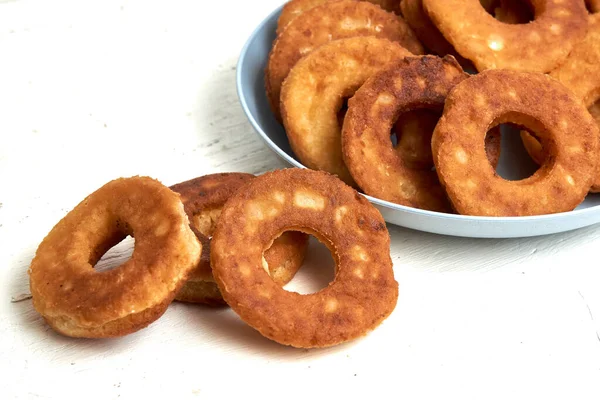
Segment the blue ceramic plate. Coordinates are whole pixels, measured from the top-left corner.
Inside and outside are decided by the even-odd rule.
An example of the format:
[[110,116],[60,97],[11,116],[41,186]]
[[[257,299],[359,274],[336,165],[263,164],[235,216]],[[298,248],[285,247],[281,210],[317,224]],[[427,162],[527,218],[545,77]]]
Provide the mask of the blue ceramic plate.
[[[417,230],[446,235],[477,238],[508,238],[536,236],[563,232],[591,225],[600,222],[600,195],[590,194],[576,210],[564,213],[527,217],[478,217],[447,214],[417,209],[392,203],[369,196],[365,196],[372,204],[378,208],[387,222],[393,224]],[[265,92],[264,77],[264,70],[275,34],[278,18],[281,11],[281,7],[272,13],[257,27],[248,40],[241,53],[237,67],[237,90],[242,107],[250,122],[262,140],[280,157],[294,167],[305,168],[298,160],[290,148],[284,129],[272,115]],[[517,135],[507,129],[503,129],[502,152],[498,172],[507,179],[519,179],[530,175],[535,169],[528,157],[522,157],[524,151]]]

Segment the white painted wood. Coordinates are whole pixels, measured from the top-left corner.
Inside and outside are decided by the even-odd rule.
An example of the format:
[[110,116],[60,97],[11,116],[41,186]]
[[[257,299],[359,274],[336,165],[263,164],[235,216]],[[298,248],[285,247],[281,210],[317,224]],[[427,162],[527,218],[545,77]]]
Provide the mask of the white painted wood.
[[[112,178],[147,174],[170,184],[207,173],[226,171],[262,172],[285,166],[257,138],[240,109],[235,90],[235,62],[250,31],[281,1],[101,1],[2,1],[0,5],[0,398],[185,398],[255,396],[278,398],[343,397],[429,399],[522,399],[543,398],[596,399],[600,397],[600,275],[597,258],[600,226],[541,238],[510,240],[472,240],[437,236],[390,226],[395,273],[401,287],[398,305],[391,317],[364,339],[325,350],[294,350],[269,341],[241,322],[233,312],[173,303],[163,317],[141,332],[116,340],[76,340],[57,335],[44,324],[25,297],[28,292],[27,268],[38,244],[55,223],[88,194]],[[332,266],[319,270],[319,260],[328,257],[315,245],[311,260],[291,287],[306,289],[329,280]],[[114,252],[119,262],[129,253],[126,245]]]

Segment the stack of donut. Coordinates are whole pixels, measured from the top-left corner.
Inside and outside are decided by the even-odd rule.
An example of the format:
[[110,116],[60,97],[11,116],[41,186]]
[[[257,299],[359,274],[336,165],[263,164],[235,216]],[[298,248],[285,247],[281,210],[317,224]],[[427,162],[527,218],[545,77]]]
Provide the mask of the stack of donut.
[[[334,0],[292,0],[284,6],[265,72],[266,91],[274,116],[282,123],[294,154],[305,167],[332,173],[364,194],[405,206],[444,213],[494,217],[539,215],[571,211],[581,203],[589,192],[600,192],[600,2],[593,0],[533,0],[524,2],[508,0],[402,0],[398,10],[370,1]],[[532,176],[515,182],[503,179],[496,171],[500,155],[500,125],[508,123],[519,127],[526,150],[540,166]]]
[[[149,177],[120,178],[107,183],[88,196],[55,225],[39,246],[29,269],[33,305],[55,331],[71,337],[101,338],[122,336],[142,329],[161,317],[173,300],[212,305],[229,305],[246,322],[266,337],[285,345],[304,348],[333,346],[367,334],[389,316],[396,306],[398,292],[389,251],[390,239],[384,220],[378,210],[362,196],[333,175],[319,171],[291,168],[269,172],[259,176],[241,173],[228,173],[207,175],[168,187]],[[335,278],[327,287],[315,293],[304,295],[283,289],[301,267],[307,248],[308,234],[312,234],[332,251],[336,266]],[[105,252],[130,234],[136,240],[130,260],[110,270],[96,271],[94,267]]]

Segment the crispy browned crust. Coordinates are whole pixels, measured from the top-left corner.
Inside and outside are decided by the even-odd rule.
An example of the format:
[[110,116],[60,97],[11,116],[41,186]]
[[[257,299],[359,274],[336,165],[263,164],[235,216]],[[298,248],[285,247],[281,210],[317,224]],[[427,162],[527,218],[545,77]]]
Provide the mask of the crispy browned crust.
[[600,14],[589,16],[589,27],[585,38],[574,47],[569,55],[559,67],[550,72],[550,75],[558,80],[575,93],[583,102],[586,107],[589,107],[600,99]]
[[[219,217],[222,207],[231,196],[255,178],[253,174],[241,173],[220,173],[207,175],[176,184],[170,187],[174,191],[180,193],[182,202],[190,220],[191,228],[203,245],[202,256],[196,268],[191,272],[188,280],[176,296],[174,300],[211,305],[222,305],[226,304],[222,297],[214,280],[210,260],[210,240]],[[273,245],[265,251],[264,256],[272,279],[279,285],[284,285],[290,281],[302,265],[308,244],[308,235],[298,232],[289,231],[274,240]]]
[[281,106],[284,126],[292,149],[300,161],[309,168],[326,171],[337,176],[349,185],[355,185],[343,161],[341,146],[341,129],[337,114],[343,104],[344,99],[351,97],[367,78],[388,64],[412,54],[396,43],[388,40],[371,37],[355,37],[335,41],[321,47],[302,59],[291,71],[283,86],[281,98]]
[[[558,80],[575,93],[579,97],[600,126],[600,116],[598,112],[598,102],[600,98],[600,14],[591,16],[588,32],[584,40],[575,46],[567,58],[558,68],[552,71],[550,75]],[[523,131],[521,135],[525,148],[536,163],[541,164],[546,157],[540,143],[529,132]],[[600,174],[598,174],[590,191],[595,192],[600,192]]]
[[[438,175],[454,207],[459,214],[490,216],[519,216],[549,214],[570,211],[583,201],[593,182],[598,166],[599,133],[597,125],[575,95],[554,79],[544,74],[502,70],[489,70],[469,78],[455,86],[447,98],[443,114],[434,132],[432,143],[434,161]],[[508,181],[499,176],[487,161],[483,145],[483,136],[489,127],[503,123],[512,123],[533,131],[541,140],[550,155],[537,172],[530,177],[519,181]]]
[[[380,212],[362,196],[334,176],[321,171],[292,168],[270,172],[256,178],[245,190],[237,192],[225,206],[213,237],[211,257],[215,279],[226,301],[242,319],[265,336],[281,344],[304,348],[331,346],[363,336],[380,324],[394,310],[398,296],[398,285],[394,277],[389,249],[390,237]],[[271,280],[261,264],[261,251],[280,233],[290,229],[312,234],[329,247],[336,262],[336,276],[329,286],[315,293],[303,295],[285,290]]]
[[473,68],[472,62],[462,57],[444,37],[431,21],[423,8],[423,0],[403,0],[401,3],[402,14],[405,20],[414,31],[418,38],[429,51],[440,56],[450,55],[454,56],[463,68],[468,69]]
[[462,56],[472,61],[478,71],[496,68],[537,72],[549,72],[565,59],[576,43],[584,38],[587,28],[587,12],[582,0],[563,0],[559,2],[547,0],[534,0],[534,21],[527,24],[507,24],[497,20],[483,9],[478,0],[423,0],[424,9],[434,24],[444,36]]
[[351,174],[359,186],[366,194],[395,203],[417,208],[442,212],[451,212],[451,207],[434,171],[430,169],[416,169],[411,167],[392,146],[390,139],[390,130],[399,115],[416,108],[424,108],[441,112],[448,92],[457,84],[468,77],[453,57],[422,56],[420,57],[407,57],[390,65],[369,79],[365,83],[348,102],[349,107],[342,130],[342,145],[344,160]]
[[[279,35],[291,21],[304,12],[323,4],[341,0],[290,0],[285,5],[282,10],[278,20],[278,24],[276,34]],[[366,0],[367,2],[379,5],[382,9],[399,14],[400,12],[400,0]]]
[[398,42],[402,46],[414,54],[423,54],[424,50],[413,31],[403,19],[391,13],[385,11],[378,6],[367,2],[343,0],[324,4],[313,8],[303,13],[292,21],[278,37],[274,43],[270,53],[267,67],[265,71],[265,79],[267,95],[273,112],[277,119],[281,121],[280,108],[280,93],[283,82],[294,65],[303,57],[320,46],[335,40],[358,36],[373,36]]
[[[154,179],[144,177],[119,178],[109,182],[88,196],[55,225],[39,246],[30,267],[30,284],[34,307],[56,331],[68,336],[93,338],[121,336],[142,329],[162,315],[200,258],[201,246],[190,229],[188,220],[178,195]],[[110,271],[96,272],[93,267],[107,250],[129,235],[135,236],[135,246],[131,259]]]

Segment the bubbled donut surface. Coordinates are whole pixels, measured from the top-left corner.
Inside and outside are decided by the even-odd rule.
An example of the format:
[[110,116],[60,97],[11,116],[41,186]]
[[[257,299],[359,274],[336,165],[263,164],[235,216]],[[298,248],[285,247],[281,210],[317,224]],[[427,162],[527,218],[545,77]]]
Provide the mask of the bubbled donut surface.
[[[210,244],[212,236],[223,206],[231,196],[256,177],[247,173],[218,173],[199,177],[171,186],[172,191],[180,193],[185,210],[189,218],[192,229],[203,245],[202,256],[196,268],[191,271],[189,278],[176,296],[176,300],[195,303],[201,303],[211,305],[226,305],[214,280],[210,263]],[[269,268],[269,273],[272,279],[279,285],[284,285],[292,279],[302,264],[308,243],[308,235],[298,232],[285,232],[279,237],[275,239],[272,246],[265,251],[264,258]]]
[[[291,21],[304,12],[323,4],[341,0],[289,0],[284,6],[278,19],[277,34],[279,35]],[[399,13],[400,9],[400,0],[365,0],[372,4],[379,5],[383,10]]]
[[587,29],[587,13],[583,0],[531,0],[534,16],[533,22],[523,24],[509,24],[497,20],[484,9],[478,0],[423,0],[424,9],[435,25],[462,56],[472,61],[479,72],[488,69],[507,69],[537,72],[549,72],[565,59],[575,44],[583,38]]
[[[491,216],[519,216],[549,214],[570,211],[582,202],[593,182],[598,164],[599,132],[594,120],[574,94],[553,78],[543,74],[503,70],[489,70],[467,79],[455,86],[448,96],[442,117],[435,129],[432,140],[432,151],[437,172],[456,210],[461,214]],[[485,132],[491,127],[502,123],[513,123],[535,132],[548,152],[548,156],[538,171],[528,178],[517,181],[508,181],[499,176],[486,158],[483,143]]]
[[341,142],[341,128],[337,113],[342,107],[344,99],[353,96],[356,90],[372,75],[390,63],[411,55],[406,49],[391,41],[372,37],[356,37],[334,41],[319,48],[304,58],[293,68],[284,84],[281,97],[282,112],[285,129],[292,149],[301,162],[309,168],[328,172],[336,175],[350,186],[355,184],[343,161]]
[[[65,335],[79,337],[108,337],[121,336],[143,328],[161,316],[200,258],[201,245],[190,229],[188,219],[178,195],[154,179],[143,177],[114,179],[89,195],[62,219],[42,241],[30,266],[30,284],[34,307],[54,329]],[[128,235],[135,237],[135,245],[131,259],[114,269],[98,272],[93,267],[106,251]]]
[[[415,168],[392,145],[390,138],[390,131],[397,118],[404,113],[418,108],[442,112],[447,94],[454,86],[468,77],[453,57],[420,56],[404,58],[389,65],[368,79],[365,83],[348,102],[349,106],[343,125],[342,138],[344,161],[357,184],[368,194],[384,200],[416,208],[442,212],[451,212],[451,207],[435,172],[430,169]],[[430,142],[434,124],[429,131],[418,132]],[[499,153],[499,139],[490,142],[496,149],[490,152],[494,155]],[[499,136],[498,131],[488,137]],[[431,166],[433,161],[429,152]],[[492,161],[497,162],[497,157]]]
[[265,81],[267,94],[272,110],[280,121],[280,104],[281,86],[293,66],[302,58],[320,46],[335,40],[358,36],[373,36],[390,40],[397,42],[413,54],[422,54],[424,50],[414,33],[404,20],[392,13],[385,11],[378,6],[367,2],[342,0],[317,6],[303,13],[292,21],[276,39],[270,52],[267,67],[265,71]]
[[[235,194],[225,205],[213,237],[211,256],[214,276],[226,301],[240,317],[266,337],[282,344],[305,348],[332,346],[364,335],[379,325],[395,308],[398,295],[398,285],[394,278],[389,250],[390,240],[386,225],[379,211],[357,192],[333,176],[324,172],[305,169],[290,168],[266,173],[258,177],[242,191]],[[286,291],[270,279],[261,262],[261,254],[280,233],[290,229],[297,230],[312,234],[330,249],[336,264],[335,279],[325,288],[313,294],[302,294]]]

